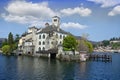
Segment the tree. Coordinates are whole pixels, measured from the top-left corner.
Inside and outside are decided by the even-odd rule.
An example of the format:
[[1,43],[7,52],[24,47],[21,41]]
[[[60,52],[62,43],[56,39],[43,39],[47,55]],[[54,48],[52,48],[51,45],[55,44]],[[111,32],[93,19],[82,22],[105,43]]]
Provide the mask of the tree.
[[18,34],[16,34],[14,42],[14,47],[13,45],[14,48],[12,49],[17,49],[18,47],[18,43],[20,38]]
[[3,54],[10,55],[11,51],[10,46],[8,45],[4,45],[2,48]]
[[63,48],[65,51],[69,51],[72,50],[72,51],[76,50],[77,46],[77,42],[75,38],[73,36],[69,35],[70,36],[65,37],[63,41]]
[[90,34],[82,34],[82,36],[80,40],[78,40],[78,47],[77,48],[79,52],[82,51],[86,51],[90,53],[93,52],[93,47],[92,43],[90,43],[87,39],[89,35]]
[[111,43],[112,49],[120,49],[120,42],[116,43]]
[[87,33],[83,33],[82,35],[82,39],[87,40],[89,36],[89,34]]
[[110,45],[110,41],[107,40],[103,40],[102,43],[104,47],[105,45],[105,47],[109,45]]
[[93,52],[93,46],[89,41],[81,39],[81,40],[78,41],[78,49],[79,53],[81,51],[86,51],[90,53]]
[[12,48],[10,49],[12,53],[13,50],[13,47],[14,43],[13,34],[10,32],[8,36],[8,45]]
[[15,39],[15,43],[18,42],[19,42],[20,36],[19,38],[19,34],[16,34]]
[[86,40],[86,44],[88,48],[88,52],[91,53],[93,52],[93,47],[92,43],[91,43],[87,41]]
[[8,39],[4,42],[2,44],[2,49],[3,53],[8,54],[10,55],[13,51],[13,50],[17,49],[17,47],[19,39],[19,35],[16,35],[15,40],[14,42],[13,34],[10,32],[8,35]]
[[4,45],[8,45],[7,39],[6,38],[4,42],[2,42],[2,48]]
[[10,32],[8,36],[8,43],[10,46],[14,43],[13,34]]
[[88,53],[88,48],[86,43],[85,40],[82,39],[78,41],[78,47],[77,47],[79,52],[82,51],[87,51]]

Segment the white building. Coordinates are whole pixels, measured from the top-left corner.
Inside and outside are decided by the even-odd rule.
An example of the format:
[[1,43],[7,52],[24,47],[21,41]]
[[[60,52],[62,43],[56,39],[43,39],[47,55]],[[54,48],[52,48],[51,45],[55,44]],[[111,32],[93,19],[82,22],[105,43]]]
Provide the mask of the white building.
[[24,33],[20,39],[19,41],[18,48],[18,49],[20,53],[29,54],[27,53],[32,54],[35,52],[36,37],[36,33],[42,29],[39,29],[35,27],[30,27],[29,29],[28,27],[28,32]]
[[19,41],[18,47],[19,51],[20,51],[25,54],[32,54],[36,55],[40,54],[51,53],[52,50],[53,53],[57,53],[56,52],[58,48],[58,45],[61,45],[63,41],[64,37],[66,37],[69,33],[70,35],[70,33],[63,31],[65,30],[60,29],[60,18],[58,16],[54,16],[53,18],[52,16],[52,25],[50,25],[47,23],[46,23],[44,28],[39,29],[35,27],[33,27],[29,28],[27,33],[21,37],[21,39]]

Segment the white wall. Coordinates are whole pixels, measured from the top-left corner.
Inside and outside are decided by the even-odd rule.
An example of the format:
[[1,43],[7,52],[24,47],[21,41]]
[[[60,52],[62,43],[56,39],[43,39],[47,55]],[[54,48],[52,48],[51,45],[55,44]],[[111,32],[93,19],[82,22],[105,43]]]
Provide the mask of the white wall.
[[25,42],[24,46],[32,46],[33,45],[32,42]]
[[[66,34],[58,33],[59,32],[54,32],[53,36],[54,34],[54,36],[49,38],[48,40],[48,36],[50,36],[46,33],[41,33],[37,34],[36,39],[35,51],[39,51],[39,47],[40,47],[42,51],[44,46],[45,50],[48,50],[54,47],[53,44],[50,43],[55,41],[52,39],[57,39],[55,40],[59,43],[56,45],[59,45],[61,41],[61,45],[63,41],[63,37],[64,35],[66,38],[67,35]],[[56,38],[56,34],[58,34],[58,38]],[[43,40],[43,35],[45,35],[45,38]],[[44,40],[45,44],[45,45],[42,44]],[[39,37],[41,34],[41,39],[39,39]],[[41,43],[41,45],[39,45],[39,40]],[[62,37],[62,38],[60,38],[60,34]],[[49,44],[47,43],[49,40]]]
[[[43,45],[43,41],[46,42],[47,34],[45,33],[41,33],[37,34],[36,38],[37,37],[36,41],[35,50],[38,51],[39,51],[39,48],[40,46],[42,51],[44,46],[44,49],[45,47],[45,45]],[[43,40],[43,35],[45,35],[45,38]],[[39,37],[41,34],[41,39],[39,39]],[[39,42],[41,42],[41,45],[39,45]],[[45,42],[45,44],[46,44],[46,43]],[[45,50],[46,50],[47,49],[45,49]]]

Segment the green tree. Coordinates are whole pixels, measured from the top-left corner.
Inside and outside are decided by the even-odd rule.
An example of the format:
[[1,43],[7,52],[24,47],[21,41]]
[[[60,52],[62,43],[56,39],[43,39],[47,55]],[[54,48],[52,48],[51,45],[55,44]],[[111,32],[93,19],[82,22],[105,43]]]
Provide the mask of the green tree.
[[15,43],[18,43],[20,38],[19,34],[16,34],[15,37]]
[[116,43],[111,43],[112,49],[120,49],[120,42]]
[[3,54],[8,55],[10,55],[11,54],[11,50],[9,45],[4,45],[2,48]]
[[63,41],[63,49],[66,51],[72,50],[72,51],[76,50],[77,46],[77,42],[75,38],[73,36],[69,35],[70,36],[65,37]]
[[110,45],[110,41],[108,40],[103,40],[102,43],[102,45],[106,47],[106,46]]
[[6,38],[4,42],[2,42],[2,48],[4,45],[8,45],[7,39]]
[[2,49],[3,53],[8,54],[10,55],[13,51],[13,50],[17,49],[18,42],[20,37],[19,36],[17,33],[14,41],[13,34],[10,32],[8,35],[8,39],[4,42],[2,44]]
[[8,36],[8,43],[10,46],[14,43],[13,34],[10,32]]
[[88,41],[86,41],[86,44],[88,48],[88,52],[91,53],[93,52],[93,47],[92,43],[91,43]]
[[15,37],[13,49],[17,49],[18,47],[18,43],[20,38],[18,34],[17,33]]
[[10,32],[8,35],[8,44],[11,48],[10,47],[11,53],[13,51],[14,41],[13,34]]

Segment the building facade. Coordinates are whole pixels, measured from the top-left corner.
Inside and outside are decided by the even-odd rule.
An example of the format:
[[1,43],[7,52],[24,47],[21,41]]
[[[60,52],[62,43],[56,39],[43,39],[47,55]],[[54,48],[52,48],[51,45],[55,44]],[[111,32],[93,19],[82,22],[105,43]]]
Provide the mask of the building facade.
[[55,50],[56,52],[58,48],[58,46],[62,45],[63,40],[66,36],[70,34],[71,33],[66,32],[60,28],[60,18],[58,16],[54,16],[53,18],[52,16],[52,24],[50,25],[47,23],[46,23],[44,28],[41,28],[39,29],[35,27],[31,27],[27,30],[29,31],[23,35],[22,36],[19,41],[18,48],[19,52],[22,53],[27,54],[31,54],[35,55],[42,54],[50,53],[50,51],[53,51],[53,54]]

